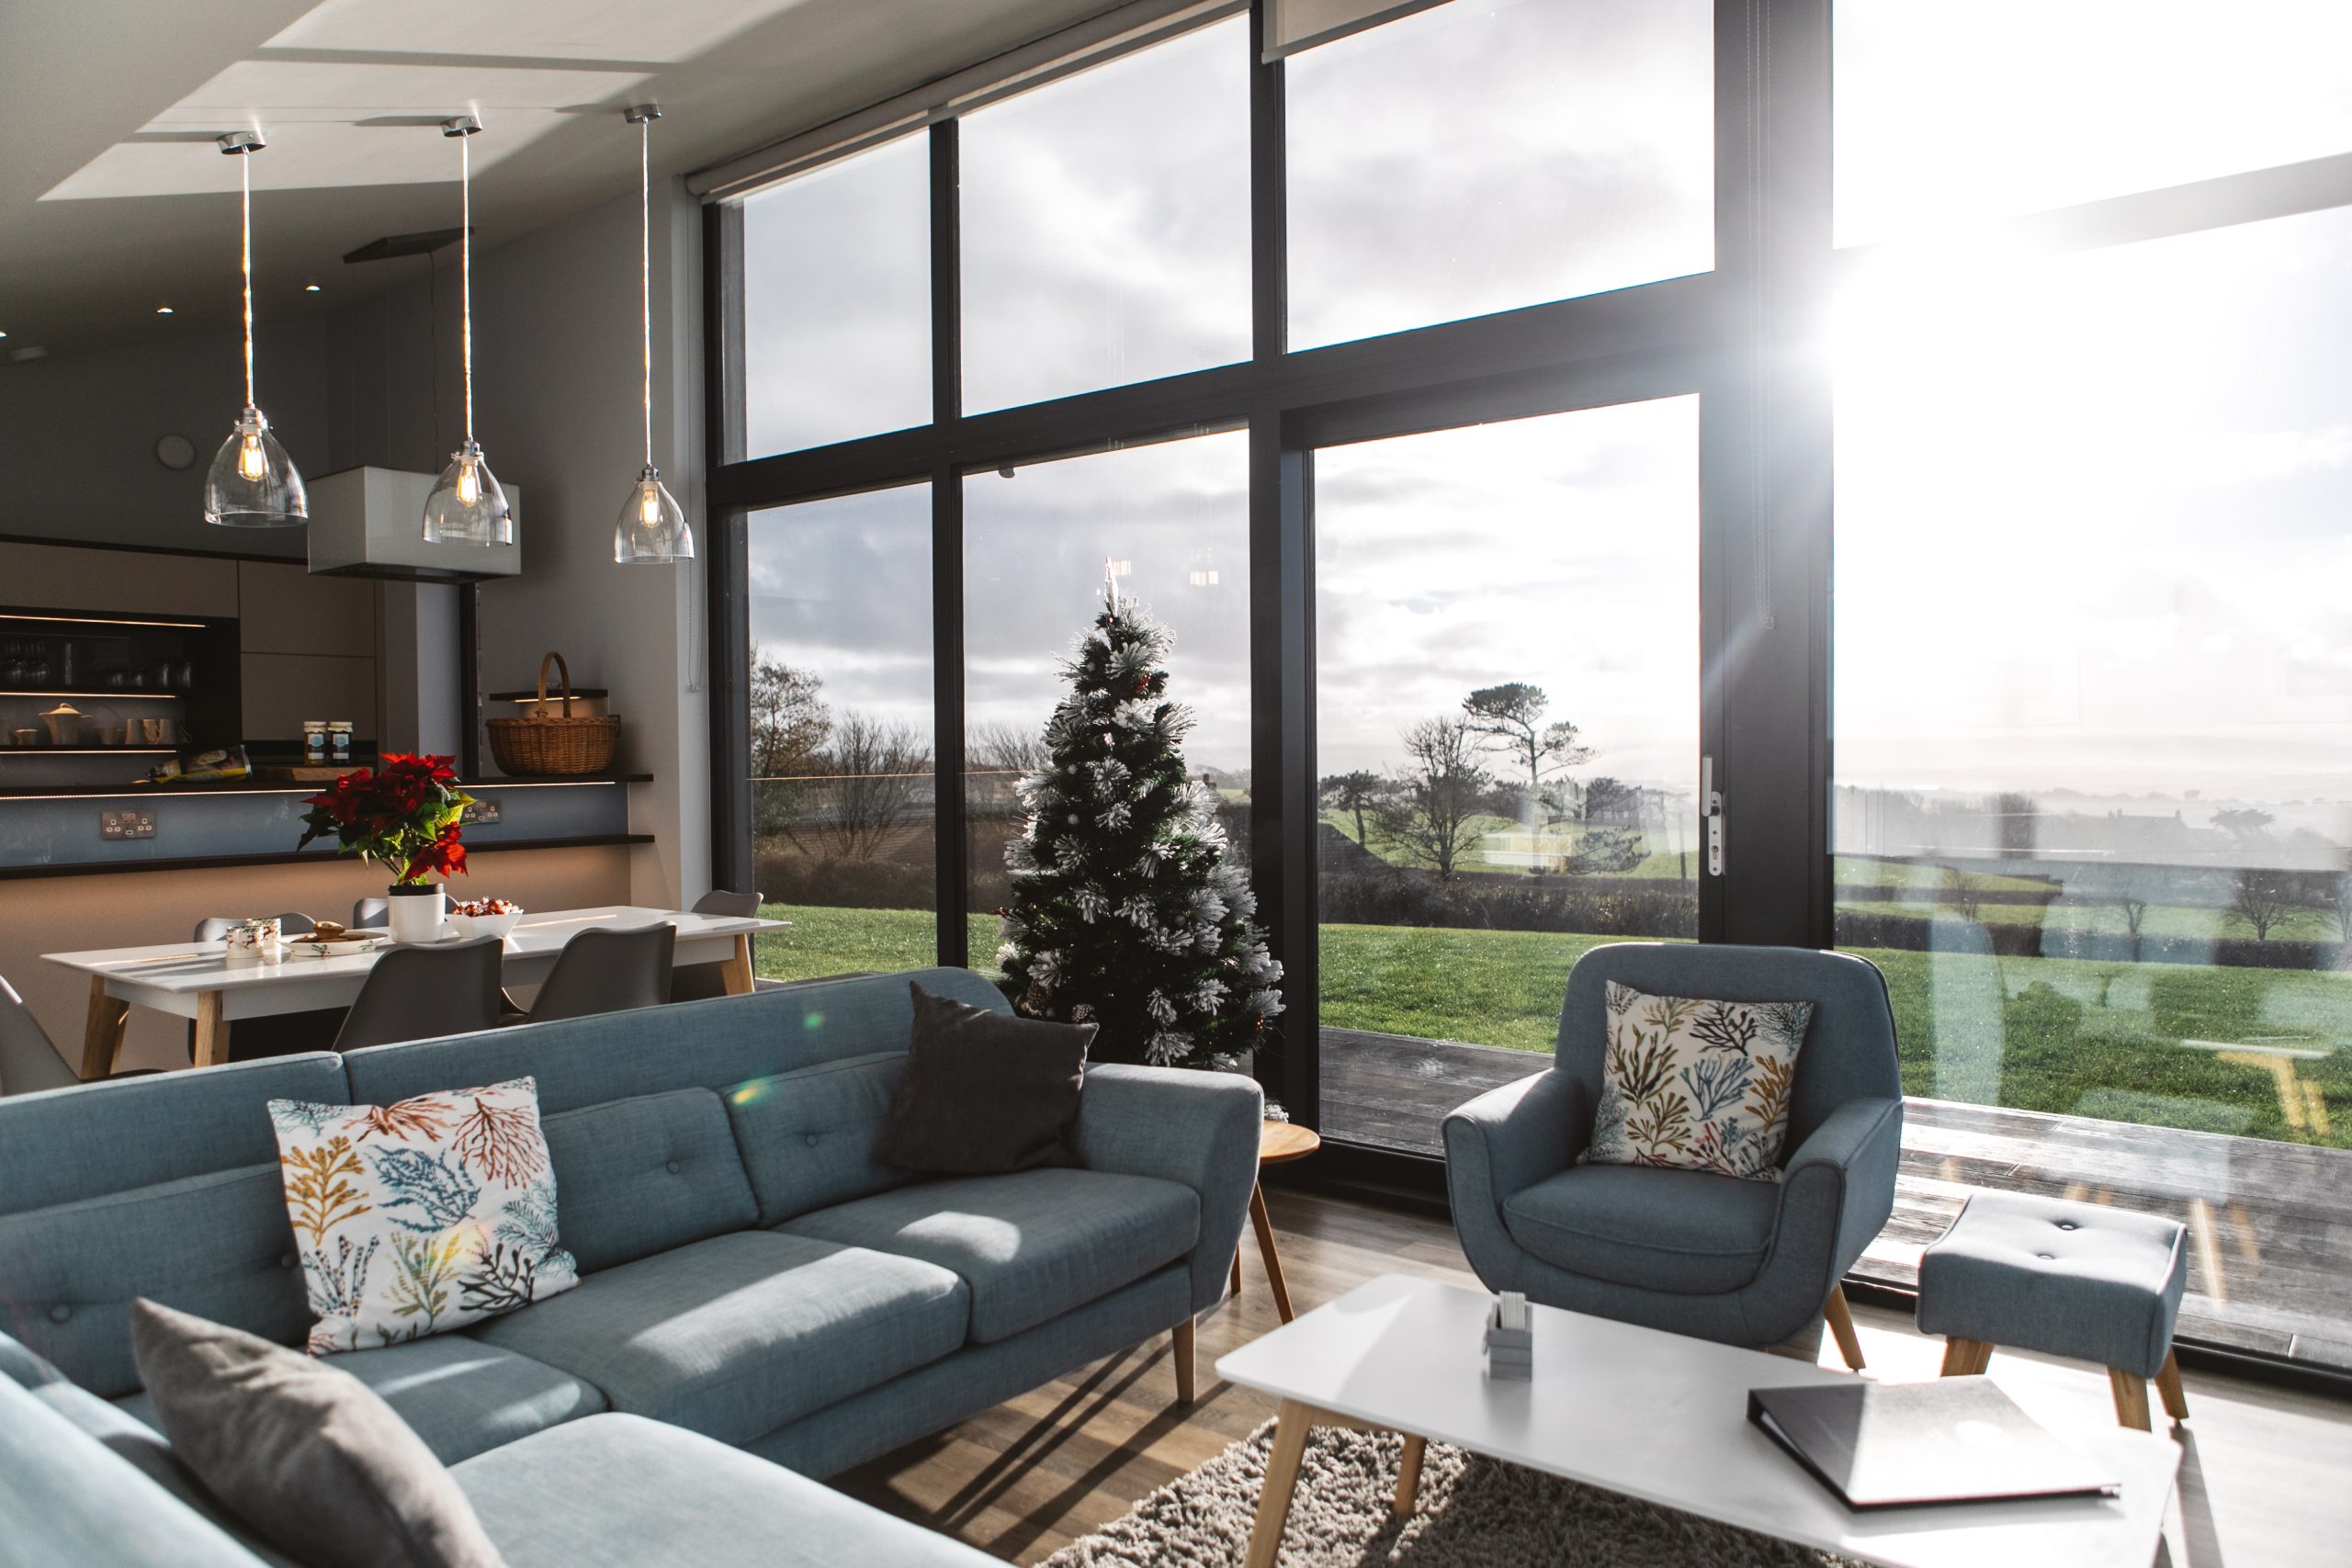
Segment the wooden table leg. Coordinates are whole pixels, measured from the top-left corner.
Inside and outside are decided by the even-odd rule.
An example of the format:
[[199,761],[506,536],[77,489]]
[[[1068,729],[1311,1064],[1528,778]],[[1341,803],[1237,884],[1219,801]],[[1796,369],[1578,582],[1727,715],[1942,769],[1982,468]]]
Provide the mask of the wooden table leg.
[[2165,1359],[2156,1377],[2156,1382],[2165,1410],[2176,1421],[2185,1420],[2189,1416],[2179,1369],[2175,1353],[2168,1349]]
[[1250,1202],[1250,1214],[1280,1319],[1283,1323],[1291,1322],[1295,1315],[1279,1259],[1274,1235],[1261,1185],[1254,1184]]
[[1238,1299],[1242,1289],[1241,1257],[1240,1249],[1238,1245],[1233,1260],[1231,1273],[1231,1295]]
[[1864,1359],[1848,1301],[1841,1283],[1833,1287],[1825,1304],[1825,1316],[1849,1370],[1859,1371],[1864,1369]]
[[104,976],[92,976],[83,1054],[79,1076],[85,1081],[101,1080],[113,1072],[126,1030],[129,1004],[107,994]]
[[1427,1440],[1421,1437],[1408,1434],[1405,1436],[1397,1483],[1391,1511],[1398,1517],[1410,1515],[1415,1509],[1419,1479]]
[[228,1061],[229,1041],[229,1025],[222,1016],[222,993],[215,990],[198,993],[193,1053],[194,1066],[203,1068]]
[[733,956],[723,963],[723,985],[725,995],[750,994],[755,987],[750,935],[745,933],[736,936]]
[[1274,1568],[1283,1533],[1297,1482],[1313,1415],[1312,1408],[1294,1400],[1283,1400],[1279,1410],[1277,1426],[1246,1559],[1246,1568]]
[[1941,1375],[1946,1377],[1982,1374],[1988,1365],[1992,1347],[1987,1343],[1959,1337],[1949,1338],[1941,1367]]
[[2120,1425],[2143,1431],[2152,1430],[2146,1379],[2116,1368],[2109,1368],[2111,1390]]
[[1194,1402],[1196,1387],[1195,1322],[1189,1314],[1172,1329],[1172,1351],[1180,1402],[1188,1405]]

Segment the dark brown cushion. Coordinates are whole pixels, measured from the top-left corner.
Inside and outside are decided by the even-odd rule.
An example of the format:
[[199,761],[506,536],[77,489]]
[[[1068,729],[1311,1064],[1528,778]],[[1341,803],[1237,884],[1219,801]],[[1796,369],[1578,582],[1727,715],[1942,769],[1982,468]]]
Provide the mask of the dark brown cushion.
[[877,1159],[901,1168],[936,1174],[985,1175],[1076,1163],[1068,1145],[1079,1112],[1084,1062],[1097,1028],[1017,1018],[938,996],[911,982],[913,1021],[903,1082],[875,1151]]
[[141,1298],[131,1303],[130,1329],[134,1359],[175,1456],[259,1536],[313,1568],[504,1568],[501,1558],[458,1484],[404,1421],[376,1393],[334,1364]]

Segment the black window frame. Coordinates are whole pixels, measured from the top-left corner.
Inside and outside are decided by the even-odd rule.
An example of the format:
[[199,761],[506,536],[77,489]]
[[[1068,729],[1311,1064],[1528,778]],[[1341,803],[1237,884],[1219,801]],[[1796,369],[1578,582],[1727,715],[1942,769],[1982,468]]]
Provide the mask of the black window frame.
[[[1715,266],[1711,271],[1305,350],[1285,350],[1287,265],[1283,64],[1262,61],[1263,0],[1256,0],[1250,34],[1251,358],[1242,362],[967,416],[960,410],[959,124],[951,115],[917,132],[931,139],[933,423],[782,454],[746,457],[742,413],[742,216],[731,200],[705,209],[713,880],[741,887],[752,884],[745,604],[747,521],[752,511],[922,480],[932,481],[938,963],[967,964],[963,773],[963,475],[1222,427],[1249,430],[1253,874],[1272,949],[1286,968],[1287,1047],[1261,1061],[1261,1080],[1309,1126],[1319,1120],[1317,1023],[1316,834],[1285,827],[1316,821],[1312,465],[1316,446],[1665,396],[1701,397],[1701,744],[1728,800],[1727,874],[1699,879],[1702,940],[1827,946],[1831,926],[1827,817],[1828,387],[1810,342],[1774,324],[1820,320],[1831,284],[1827,0],[1717,0],[1714,8]],[[1402,1189],[1437,1190],[1441,1162],[1404,1153],[1334,1148],[1332,1165]]]

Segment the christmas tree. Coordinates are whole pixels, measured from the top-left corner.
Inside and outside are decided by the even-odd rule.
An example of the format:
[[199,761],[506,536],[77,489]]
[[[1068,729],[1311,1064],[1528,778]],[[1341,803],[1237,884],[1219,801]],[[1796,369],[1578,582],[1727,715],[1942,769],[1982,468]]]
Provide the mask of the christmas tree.
[[1094,1059],[1198,1067],[1235,1067],[1271,1038],[1281,972],[1253,919],[1256,901],[1239,869],[1229,863],[1212,792],[1190,777],[1179,742],[1193,722],[1188,709],[1166,699],[1168,633],[1135,604],[1121,604],[1113,581],[1102,612],[1063,668],[1071,688],[1046,726],[1047,765],[1021,783],[1027,828],[1006,850],[1012,886],[997,954],[1007,995],[1025,1016],[1098,1025]]

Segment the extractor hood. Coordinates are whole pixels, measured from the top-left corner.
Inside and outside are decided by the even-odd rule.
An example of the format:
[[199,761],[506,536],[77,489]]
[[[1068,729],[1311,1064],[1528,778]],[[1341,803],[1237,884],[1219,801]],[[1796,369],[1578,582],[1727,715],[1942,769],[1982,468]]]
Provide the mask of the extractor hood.
[[429,582],[469,582],[517,575],[522,568],[519,527],[524,516],[523,491],[512,483],[502,484],[518,525],[517,543],[502,546],[426,542],[423,536],[423,513],[437,475],[361,466],[309,480],[309,570],[312,574],[377,578]]

